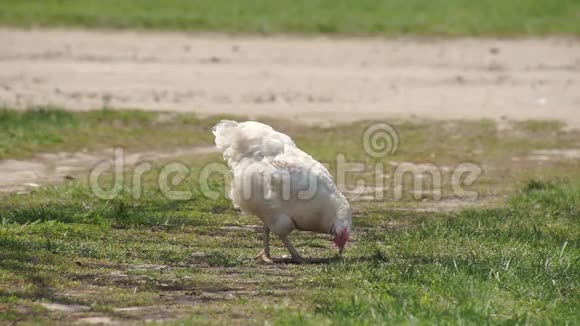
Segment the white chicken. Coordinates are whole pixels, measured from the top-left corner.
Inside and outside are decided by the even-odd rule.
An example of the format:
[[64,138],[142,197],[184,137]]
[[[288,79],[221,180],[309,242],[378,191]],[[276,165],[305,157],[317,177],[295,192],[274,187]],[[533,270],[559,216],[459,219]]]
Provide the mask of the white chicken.
[[292,257],[292,261],[299,263],[307,262],[290,243],[288,236],[293,230],[301,230],[330,234],[342,254],[351,230],[352,216],[350,206],[344,195],[337,189],[329,172],[324,166],[297,147],[289,136],[276,131],[268,125],[252,121],[242,122],[223,120],[212,128],[217,148],[221,151],[233,175],[229,195],[235,206],[241,209],[243,213],[255,215],[263,221],[263,249],[256,258],[268,262],[272,262],[269,244],[270,232],[278,235]]

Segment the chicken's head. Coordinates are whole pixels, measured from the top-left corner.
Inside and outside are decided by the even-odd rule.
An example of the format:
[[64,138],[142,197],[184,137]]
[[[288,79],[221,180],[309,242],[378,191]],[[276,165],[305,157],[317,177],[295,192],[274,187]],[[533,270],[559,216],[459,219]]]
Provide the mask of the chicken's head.
[[335,230],[334,238],[332,240],[336,245],[339,249],[339,255],[340,253],[341,255],[344,250],[345,245],[349,237],[349,232],[347,227],[346,226],[338,230]]

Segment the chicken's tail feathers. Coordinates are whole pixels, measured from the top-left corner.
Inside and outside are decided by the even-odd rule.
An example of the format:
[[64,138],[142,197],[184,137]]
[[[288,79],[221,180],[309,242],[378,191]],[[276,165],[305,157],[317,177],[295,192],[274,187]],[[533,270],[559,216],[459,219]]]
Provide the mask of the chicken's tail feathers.
[[232,145],[231,144],[233,139],[232,134],[235,133],[238,125],[238,122],[231,120],[221,120],[218,124],[214,125],[211,130],[215,137],[216,147],[222,152]]
[[244,158],[251,158],[260,160],[264,157],[269,156],[274,156],[284,152],[287,147],[295,148],[295,144],[290,137],[282,133],[276,131],[269,126],[255,121],[238,122],[229,120],[223,120],[213,127],[212,131],[215,136],[215,142],[217,147],[223,154],[224,158],[228,163],[231,169]]
[[231,127],[235,127],[239,124],[238,123],[237,121],[229,120],[221,120],[220,122],[213,126],[211,130],[214,135],[217,135],[219,129],[227,128]]
[[222,120],[211,129],[215,137],[215,144],[219,151],[222,152],[224,158],[230,167],[233,168],[242,158],[246,156],[249,149],[249,143],[248,138],[244,133],[238,122],[230,120]]

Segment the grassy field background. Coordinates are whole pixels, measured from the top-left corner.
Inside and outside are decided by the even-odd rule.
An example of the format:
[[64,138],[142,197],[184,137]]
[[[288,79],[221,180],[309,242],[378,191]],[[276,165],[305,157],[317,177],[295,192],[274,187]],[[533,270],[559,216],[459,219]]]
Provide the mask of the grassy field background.
[[270,0],[231,1],[225,0],[83,0],[2,0],[0,4],[0,25],[34,27],[55,26],[101,28],[125,28],[242,33],[276,33],[362,35],[396,35],[493,36],[580,35],[580,0],[561,0],[557,1],[535,0],[505,1],[499,0],[470,1],[456,0],[388,0],[384,1],[368,0],[355,1],[339,0],[302,0],[298,1]]
[[[162,113],[106,109],[87,112],[69,112],[53,108],[22,111],[0,108],[0,160],[25,163],[37,159],[39,153],[75,153],[101,155],[115,145],[131,153],[164,151],[183,154],[153,161],[153,170],[144,175],[141,198],[134,198],[131,166],[126,166],[123,191],[114,199],[101,200],[89,189],[86,172],[18,193],[0,193],[0,323],[68,323],[93,321],[138,323],[150,320],[162,323],[314,325],[453,324],[580,324],[580,171],[576,154],[580,145],[580,132],[556,121],[438,121],[418,119],[388,121],[399,132],[400,144],[396,153],[380,159],[369,158],[362,150],[361,135],[373,120],[322,127],[302,125],[283,120],[259,119],[292,136],[299,146],[335,171],[337,154],[368,165],[382,164],[388,178],[401,162],[432,163],[443,171],[442,201],[433,200],[428,190],[420,199],[413,196],[410,179],[404,179],[405,196],[400,200],[393,199],[392,178],[387,180],[383,201],[366,200],[353,191],[348,194],[354,208],[354,230],[345,255],[339,258],[326,235],[295,233],[290,238],[303,256],[325,258],[319,265],[262,264],[253,259],[262,243],[257,219],[240,214],[223,195],[224,177],[212,177],[209,184],[223,193],[217,200],[202,196],[198,176],[207,163],[222,162],[219,154],[211,152],[184,153],[177,149],[212,145],[211,126],[224,117],[201,118],[192,114]],[[495,37],[563,35],[580,36],[580,0],[543,1],[539,0],[504,1],[420,0],[357,1],[333,0],[268,1],[184,0],[4,0],[0,2],[0,25],[11,27],[66,27],[232,33],[361,36],[474,36]],[[177,189],[193,191],[189,200],[169,200],[160,189],[158,180],[164,163],[171,161],[186,164],[191,172]],[[454,197],[449,180],[452,169],[464,161],[478,164],[485,173],[468,189],[479,193],[477,200]],[[359,179],[372,183],[375,170],[351,174],[345,181],[350,187]],[[287,254],[279,240],[272,238],[273,256]],[[113,177],[106,174],[103,181],[106,189]],[[433,182],[426,177],[424,188],[430,190]]]
[[[177,188],[193,190],[194,196],[189,200],[169,200],[160,192],[157,181],[163,162],[155,162],[153,171],[145,175],[141,199],[131,197],[130,166],[126,172],[126,190],[113,200],[98,200],[90,191],[84,176],[22,194],[3,195],[0,205],[0,322],[70,322],[96,317],[125,322],[183,320],[204,324],[243,323],[304,324],[465,323],[576,324],[580,322],[580,175],[576,160],[558,158],[534,160],[535,151],[573,147],[580,143],[580,133],[553,121],[505,122],[501,129],[495,121],[433,121],[419,120],[391,121],[400,133],[400,146],[395,154],[383,159],[368,159],[360,149],[361,134],[370,121],[327,127],[304,126],[277,120],[266,121],[294,137],[298,145],[321,161],[329,162],[341,152],[349,161],[358,160],[369,164],[383,162],[389,174],[397,162],[431,162],[444,168],[464,161],[466,157],[484,167],[485,173],[470,190],[478,190],[480,197],[470,209],[450,208],[445,204],[458,202],[445,183],[442,202],[408,196],[397,202],[387,195],[383,201],[354,200],[354,235],[344,257],[339,257],[325,235],[295,233],[290,238],[305,256],[328,258],[324,263],[313,265],[260,264],[252,259],[262,245],[256,218],[239,214],[223,196],[214,201],[201,195],[197,177],[205,164],[222,160],[216,152],[175,158],[192,168],[186,183]],[[191,114],[175,115],[149,112],[106,110],[83,113],[43,110],[20,112],[4,109],[0,114],[5,122],[1,137],[3,158],[30,158],[40,151],[96,150],[117,144],[133,151],[211,144],[210,126],[220,117],[201,119]],[[278,239],[273,239],[273,256],[286,254]],[[50,307],[54,302],[77,308],[66,313]],[[220,176],[211,179],[211,185],[222,190],[224,181]],[[109,130],[96,139],[82,136]],[[360,173],[353,176],[364,179],[368,174]]]

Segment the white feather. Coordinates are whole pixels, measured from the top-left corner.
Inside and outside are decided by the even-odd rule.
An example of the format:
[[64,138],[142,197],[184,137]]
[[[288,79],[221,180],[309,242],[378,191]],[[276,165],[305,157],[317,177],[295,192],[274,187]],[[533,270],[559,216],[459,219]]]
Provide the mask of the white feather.
[[241,123],[224,120],[212,128],[217,148],[221,151],[233,175],[230,195],[234,205],[240,208],[244,213],[257,215],[274,234],[285,236],[295,229],[329,233],[346,228],[350,232],[352,218],[349,203],[336,187],[328,170],[320,163],[298,148],[289,136],[276,131],[268,125],[251,121]]

